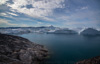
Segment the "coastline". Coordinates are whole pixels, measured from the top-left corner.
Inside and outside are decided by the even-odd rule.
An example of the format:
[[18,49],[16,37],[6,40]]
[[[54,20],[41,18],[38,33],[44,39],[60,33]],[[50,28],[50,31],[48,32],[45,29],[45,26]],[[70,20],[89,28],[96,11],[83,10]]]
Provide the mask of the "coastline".
[[76,63],[77,64],[100,64],[100,56],[98,56],[88,59],[83,60]]
[[37,64],[41,61],[47,58],[48,54],[48,50],[42,45],[37,44],[32,42],[27,39],[17,36],[10,35],[4,34],[0,34],[0,64]]

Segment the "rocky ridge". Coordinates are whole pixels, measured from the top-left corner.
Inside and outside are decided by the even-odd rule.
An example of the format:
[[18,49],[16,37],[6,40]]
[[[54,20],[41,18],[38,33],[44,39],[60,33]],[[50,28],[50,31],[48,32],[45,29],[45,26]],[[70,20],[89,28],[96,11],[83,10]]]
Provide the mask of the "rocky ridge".
[[8,35],[4,34],[0,34],[0,64],[36,64],[40,61],[44,59],[48,56],[48,50],[42,45],[41,45],[31,42],[27,39],[17,36]]
[[100,64],[100,56],[95,57],[90,59],[88,59],[81,61],[77,62],[76,64]]

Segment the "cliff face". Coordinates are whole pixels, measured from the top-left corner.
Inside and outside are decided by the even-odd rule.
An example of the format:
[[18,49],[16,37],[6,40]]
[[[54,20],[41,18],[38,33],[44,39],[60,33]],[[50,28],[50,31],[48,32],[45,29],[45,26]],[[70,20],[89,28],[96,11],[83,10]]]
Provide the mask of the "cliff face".
[[100,64],[100,56],[99,56],[97,57],[96,57],[89,59],[77,62],[76,64]]
[[29,41],[29,40],[26,39],[21,37],[9,35],[4,34],[0,34],[0,64],[35,64],[40,61],[44,59],[48,56],[48,51],[44,46],[37,44],[34,43]]

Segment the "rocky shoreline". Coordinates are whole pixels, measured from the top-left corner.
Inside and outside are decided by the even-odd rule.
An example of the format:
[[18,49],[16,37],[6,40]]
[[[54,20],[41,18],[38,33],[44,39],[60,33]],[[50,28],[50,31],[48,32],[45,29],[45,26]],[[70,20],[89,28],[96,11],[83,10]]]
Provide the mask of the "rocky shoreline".
[[48,54],[48,50],[42,45],[41,45],[31,42],[27,39],[17,36],[2,34],[0,34],[0,64],[37,64],[38,63],[42,60],[47,58]]
[[90,59],[88,59],[81,61],[77,62],[76,64],[100,64],[100,56],[95,57]]

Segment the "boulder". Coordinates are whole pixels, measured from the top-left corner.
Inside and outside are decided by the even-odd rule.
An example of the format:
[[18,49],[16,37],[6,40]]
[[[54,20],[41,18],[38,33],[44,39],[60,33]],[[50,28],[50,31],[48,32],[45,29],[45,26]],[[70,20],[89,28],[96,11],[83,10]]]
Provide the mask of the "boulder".
[[77,62],[76,64],[100,64],[100,56],[95,57],[90,59],[88,59],[81,61]]
[[37,44],[32,42],[27,39],[17,36],[2,34],[0,34],[0,64],[35,64],[39,62],[44,59],[46,59],[46,58],[48,55],[48,50],[42,45]]

